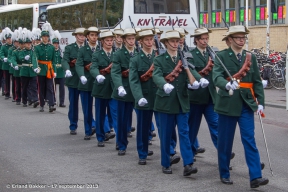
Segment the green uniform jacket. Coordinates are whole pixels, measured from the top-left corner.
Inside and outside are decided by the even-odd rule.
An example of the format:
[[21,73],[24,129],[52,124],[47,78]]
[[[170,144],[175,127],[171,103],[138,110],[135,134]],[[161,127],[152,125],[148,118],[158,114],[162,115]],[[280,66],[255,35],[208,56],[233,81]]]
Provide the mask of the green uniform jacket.
[[[190,89],[189,92],[190,103],[195,104],[208,104],[210,96],[215,104],[216,89],[212,79],[212,70],[207,76],[203,77],[209,81],[209,85],[205,88],[202,88],[200,85],[199,89],[194,90]],[[197,73],[207,66],[207,64],[209,59],[209,55],[207,53],[206,55],[206,59],[199,50],[200,49],[196,48],[192,50],[191,53],[193,57],[191,60],[191,62],[195,67],[195,71],[196,69]],[[200,80],[196,77],[197,80],[199,81]],[[202,78],[199,74],[200,78]]]
[[[216,58],[215,63],[213,70],[213,79],[215,86],[219,88],[214,108],[217,113],[226,115],[231,116],[240,116],[244,101],[254,112],[258,109],[257,103],[253,99],[250,89],[242,88],[235,90],[232,96],[229,96],[229,92],[227,91],[225,87],[228,82],[226,79],[228,76],[221,65]],[[253,87],[255,95],[260,105],[264,105],[264,91],[257,64],[256,56],[252,54],[252,65],[247,75],[243,78],[241,82],[246,82],[253,83]],[[227,49],[218,53],[217,54],[222,61],[232,76],[240,70],[242,66],[245,61],[246,56],[246,52],[244,49],[242,52],[242,61],[240,65],[236,57],[236,56],[231,48]]]
[[[33,71],[38,67],[37,58],[35,53],[31,48],[30,50],[24,49],[20,52],[19,53],[19,59],[22,65],[21,69],[20,70],[20,76],[29,77],[35,77],[37,74]],[[30,59],[29,60],[25,60],[25,57],[26,55],[30,55]],[[23,66],[23,64],[30,64],[30,66]]]
[[78,87],[77,88],[82,91],[92,91],[93,85],[93,83],[95,79],[91,76],[90,72],[85,69],[84,70],[84,66],[89,65],[87,64],[91,63],[92,57],[92,51],[89,45],[86,45],[79,49],[77,59],[76,66],[75,64],[77,74],[78,74],[80,80],[81,75],[82,76],[84,76],[87,78],[87,82],[84,86],[79,80]]
[[[46,61],[51,61],[55,73],[56,70],[55,63],[53,63],[55,59],[55,49],[53,45],[49,44],[44,44],[43,42],[38,45],[34,47],[35,55],[36,53],[37,60]],[[37,75],[42,76],[46,76],[47,72],[47,68],[48,69],[46,64],[42,64],[38,62],[39,66],[41,69],[40,73]]]
[[75,59],[77,59],[78,52],[79,48],[77,44],[76,43],[72,43],[72,44],[66,46],[65,49],[62,60],[62,66],[64,71],[69,70],[71,71],[72,75],[73,76],[65,79],[65,84],[67,87],[76,88],[78,87],[79,82],[79,78],[76,72],[76,68],[74,67],[70,67],[69,62]]
[[12,57],[11,59],[12,55],[12,52],[17,49],[14,45],[12,46],[8,49],[8,57],[9,69],[9,73],[13,75],[14,77],[13,73],[14,75],[14,68],[10,66],[12,65],[9,64],[13,63],[11,61]]
[[[0,59],[0,70],[2,70],[2,63],[3,63],[2,59]],[[1,51],[2,43],[0,41],[0,53]]]
[[16,77],[20,77],[20,73],[22,65],[22,64],[19,58],[19,54],[22,50],[19,48],[15,50],[12,53],[10,61],[12,63],[14,67],[17,66],[18,66],[18,70],[14,70],[13,76]]
[[[154,110],[159,112],[171,114],[179,114],[181,108],[183,113],[188,113],[190,109],[189,99],[187,87],[188,82],[188,78],[185,70],[183,70],[175,80],[171,83],[175,88],[167,95],[162,87],[167,83],[164,77],[173,71],[176,65],[172,60],[170,55],[166,51],[164,54],[157,56],[154,60],[155,69],[153,72],[153,80],[158,87],[158,89],[156,93],[156,97],[154,106]],[[178,64],[179,57],[177,57],[177,62]]]
[[96,79],[97,76],[101,74],[100,73],[99,70],[103,69],[109,66],[113,59],[113,57],[115,53],[113,51],[109,60],[104,50],[101,50],[94,53],[93,52],[92,59],[92,65],[90,71],[91,74],[94,80],[93,88],[92,92],[92,96],[97,98],[106,99],[111,99],[112,91],[113,91],[111,81],[112,83],[111,73],[104,75],[105,77],[105,81],[104,79],[103,83],[98,83],[98,81]]
[[[114,53],[113,62],[111,73],[114,86],[112,96],[114,99],[126,102],[134,102],[134,98],[131,91],[129,83],[129,77],[125,78],[126,77],[122,77],[122,73],[121,72],[126,70],[129,69],[130,57],[129,51],[127,50],[125,46],[123,46],[122,49],[121,49]],[[118,95],[118,88],[121,86],[123,86],[127,94],[125,96],[121,97]],[[135,54],[136,53],[134,49],[134,56]]]
[[54,63],[55,63],[56,71],[55,69],[56,76],[57,74],[56,78],[64,78],[65,76],[64,71],[62,67],[61,61],[62,59],[60,50],[58,48],[57,52],[56,49],[54,55],[55,53],[55,55],[53,64]]
[[8,52],[9,48],[13,46],[13,44],[7,45],[9,44],[4,44],[6,45],[2,45],[0,51],[0,56],[2,63],[2,70],[9,70],[10,66],[9,60],[6,61],[8,62],[4,62],[4,60],[2,59],[7,58],[8,60]]
[[[134,57],[130,59],[129,83],[130,83],[131,90],[135,100],[135,107],[136,109],[145,110],[153,110],[154,106],[154,104],[157,88],[152,78],[145,82],[141,82],[140,79],[141,75],[145,74],[149,69],[153,63],[153,60],[155,56],[155,52],[154,50],[151,58],[150,61],[142,50],[139,54]],[[138,105],[138,101],[142,98],[145,98],[148,102],[149,103],[143,106],[142,107]]]

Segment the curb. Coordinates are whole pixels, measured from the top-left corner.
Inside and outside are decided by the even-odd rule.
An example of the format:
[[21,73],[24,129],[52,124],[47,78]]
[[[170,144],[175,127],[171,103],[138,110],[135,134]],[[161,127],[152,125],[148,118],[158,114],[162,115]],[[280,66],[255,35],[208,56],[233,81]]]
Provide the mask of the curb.
[[284,105],[279,104],[275,103],[265,102],[265,106],[270,107],[279,108],[286,109],[286,106]]

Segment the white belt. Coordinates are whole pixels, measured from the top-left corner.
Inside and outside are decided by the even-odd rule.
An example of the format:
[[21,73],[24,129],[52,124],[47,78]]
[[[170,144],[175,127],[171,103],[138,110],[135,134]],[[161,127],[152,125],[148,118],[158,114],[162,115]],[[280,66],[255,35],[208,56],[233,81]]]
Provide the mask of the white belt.
[[32,64],[26,64],[22,63],[22,66],[32,67],[34,65]]
[[63,66],[61,64],[58,64],[54,65],[58,68]]

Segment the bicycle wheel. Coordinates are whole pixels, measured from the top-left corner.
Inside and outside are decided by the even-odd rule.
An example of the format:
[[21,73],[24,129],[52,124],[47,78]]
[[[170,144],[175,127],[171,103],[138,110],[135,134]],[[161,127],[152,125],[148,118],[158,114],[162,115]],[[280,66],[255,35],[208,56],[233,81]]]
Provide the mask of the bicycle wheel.
[[264,70],[262,72],[262,78],[265,80],[267,80],[267,87],[266,85],[265,89],[271,89],[272,87],[271,83],[270,82],[270,77],[273,71],[273,66],[268,65],[264,65]]
[[285,89],[285,81],[283,77],[283,75],[281,71],[281,70],[274,69],[269,79],[272,86],[276,89],[281,90]]

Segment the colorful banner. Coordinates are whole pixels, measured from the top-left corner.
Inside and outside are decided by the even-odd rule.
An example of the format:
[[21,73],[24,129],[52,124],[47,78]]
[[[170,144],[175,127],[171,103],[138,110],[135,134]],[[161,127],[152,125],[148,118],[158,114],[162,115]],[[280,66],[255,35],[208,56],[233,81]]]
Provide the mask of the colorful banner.
[[256,9],[256,20],[260,20],[260,8],[258,6]]
[[201,12],[200,17],[200,23],[202,26],[203,22],[203,14]]
[[266,8],[262,7],[260,9],[260,19],[263,20],[265,19],[265,9]]
[[240,11],[240,22],[244,22],[245,18],[246,14],[245,16],[245,10],[243,9],[241,10]]
[[216,22],[216,13],[214,12],[212,12],[212,23],[215,24]]
[[216,12],[216,23],[219,23],[219,19],[222,17],[219,16],[221,12]]
[[286,17],[286,6],[283,6],[283,19],[287,18]]
[[278,14],[277,13],[273,13],[273,20],[277,20],[278,18]]
[[225,12],[227,13],[225,14],[226,16],[226,21],[228,24],[229,20],[229,10]]
[[234,18],[234,12],[236,11],[230,11],[230,22],[234,22],[235,21]]
[[265,7],[265,19],[266,21],[268,17],[267,8],[268,7]]
[[207,24],[207,16],[206,15],[208,14],[204,13],[203,16],[203,24]]
[[278,9],[278,19],[282,19],[283,17],[283,6],[279,6]]
[[248,20],[251,21],[251,9],[249,9],[248,12]]
[[207,13],[206,16],[207,17],[206,20],[207,23],[205,24],[208,24],[209,15]]

